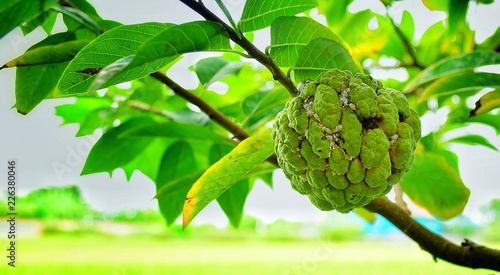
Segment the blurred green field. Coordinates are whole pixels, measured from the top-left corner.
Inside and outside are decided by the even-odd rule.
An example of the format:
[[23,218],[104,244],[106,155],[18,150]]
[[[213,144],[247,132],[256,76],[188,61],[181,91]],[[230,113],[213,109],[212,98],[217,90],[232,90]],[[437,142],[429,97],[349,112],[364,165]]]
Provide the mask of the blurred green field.
[[4,259],[0,269],[0,274],[74,274],[166,274],[170,275],[181,274],[235,274],[239,275],[254,274],[394,274],[402,275],[411,274],[495,274],[487,270],[473,270],[452,265],[442,261],[434,263],[430,255],[420,250],[417,245],[410,242],[342,242],[338,243],[324,242],[294,242],[235,240],[186,240],[146,237],[116,237],[101,235],[50,235],[37,238],[21,239],[18,245],[17,268],[8,267]]

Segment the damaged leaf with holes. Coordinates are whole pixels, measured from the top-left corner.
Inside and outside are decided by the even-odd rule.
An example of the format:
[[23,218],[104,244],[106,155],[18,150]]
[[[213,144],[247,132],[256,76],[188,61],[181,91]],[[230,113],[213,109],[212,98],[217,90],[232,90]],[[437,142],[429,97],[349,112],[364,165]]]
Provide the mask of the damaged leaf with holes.
[[383,87],[379,81],[360,73],[354,75],[350,72],[334,69],[320,74],[316,80],[307,80],[298,85],[300,94],[287,103],[285,109],[278,114],[273,129],[273,136],[279,164],[294,189],[303,195],[307,195],[312,203],[318,208],[325,211],[335,210],[342,213],[348,213],[353,209],[365,206],[374,198],[386,195],[411,167],[414,161],[414,153],[421,134],[421,127],[417,112],[411,109],[404,94],[396,90]]

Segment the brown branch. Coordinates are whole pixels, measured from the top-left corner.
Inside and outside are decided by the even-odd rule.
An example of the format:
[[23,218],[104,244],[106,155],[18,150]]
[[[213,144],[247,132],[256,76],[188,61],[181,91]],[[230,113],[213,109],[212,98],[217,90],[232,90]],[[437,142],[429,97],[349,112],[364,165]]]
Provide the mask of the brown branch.
[[466,239],[460,246],[453,243],[439,235],[433,233],[421,225],[416,221],[397,205],[391,202],[386,197],[374,199],[371,203],[364,207],[371,211],[379,214],[385,217],[405,234],[419,244],[422,249],[430,253],[435,259],[439,258],[454,264],[475,269],[478,268],[483,268],[500,271],[500,250],[493,249],[473,243]]
[[163,73],[159,72],[155,72],[149,75],[158,80],[166,85],[174,91],[178,95],[185,99],[199,108],[213,120],[219,124],[224,128],[234,135],[234,137],[240,141],[244,140],[250,136],[246,131],[236,124],[230,120],[224,115],[216,109],[211,106],[199,97],[188,91],[175,82]]
[[272,74],[274,79],[280,82],[292,96],[296,96],[298,92],[294,84],[289,77],[285,75],[275,62],[267,55],[254,46],[253,44],[242,35],[240,35],[231,27],[205,7],[201,1],[189,0],[179,0],[183,3],[209,21],[216,22],[223,26],[229,35],[230,39],[247,51],[248,54],[268,69]]
[[[158,80],[170,88],[178,95],[199,108],[202,111],[209,116],[209,118],[216,122],[233,135],[238,141],[242,141],[250,136],[244,129],[230,120],[223,114],[216,109],[211,106],[201,98],[188,91],[164,74],[160,72],[155,72],[150,74],[150,76]],[[278,166],[277,158],[274,154],[266,160],[277,166]]]

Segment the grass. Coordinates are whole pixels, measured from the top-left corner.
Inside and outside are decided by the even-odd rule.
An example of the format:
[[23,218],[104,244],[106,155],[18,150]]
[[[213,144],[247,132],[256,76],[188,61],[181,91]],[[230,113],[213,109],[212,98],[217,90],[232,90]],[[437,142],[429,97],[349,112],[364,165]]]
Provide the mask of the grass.
[[238,275],[255,274],[393,274],[403,275],[424,274],[494,274],[486,270],[473,270],[452,265],[442,261],[434,263],[430,255],[422,251],[412,242],[365,242],[361,243],[287,242],[228,240],[185,240],[145,237],[114,237],[99,235],[53,235],[36,238],[19,240],[17,267],[13,268],[8,267],[5,260],[0,267],[0,274],[71,274],[89,274],[93,275],[104,274],[189,274],[234,274]]

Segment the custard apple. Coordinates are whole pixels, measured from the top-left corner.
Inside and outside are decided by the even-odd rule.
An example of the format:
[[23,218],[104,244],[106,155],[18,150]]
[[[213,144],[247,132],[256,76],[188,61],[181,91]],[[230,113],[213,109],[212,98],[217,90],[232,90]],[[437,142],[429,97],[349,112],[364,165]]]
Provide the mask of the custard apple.
[[298,87],[299,95],[287,102],[285,109],[278,114],[273,125],[273,135],[278,162],[284,173],[291,182],[292,188],[302,194],[307,196],[316,207],[324,211],[335,210],[342,213],[348,213],[353,209],[367,205],[373,198],[386,195],[391,189],[411,167],[414,161],[414,152],[421,135],[421,127],[418,114],[410,108],[405,95],[399,91],[383,87],[380,82],[366,75],[333,69],[320,74],[316,81],[310,80],[301,82]]

